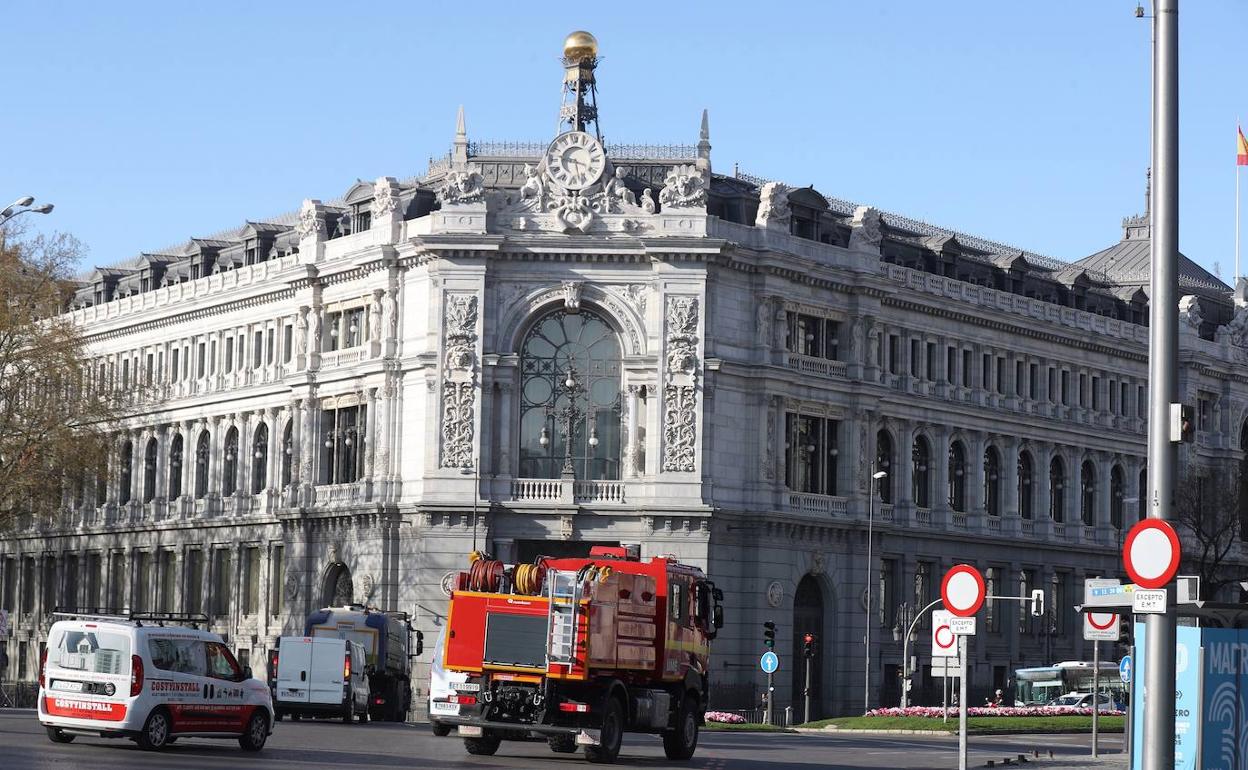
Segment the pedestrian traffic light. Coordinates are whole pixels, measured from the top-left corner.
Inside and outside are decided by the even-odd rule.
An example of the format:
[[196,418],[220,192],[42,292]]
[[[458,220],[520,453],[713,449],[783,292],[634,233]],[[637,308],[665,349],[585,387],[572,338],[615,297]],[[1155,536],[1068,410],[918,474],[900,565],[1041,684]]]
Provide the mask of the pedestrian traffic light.
[[768,650],[772,650],[775,646],[776,626],[777,625],[771,620],[764,622],[764,645]]
[[814,657],[815,652],[816,638],[814,634],[810,633],[806,633],[803,637],[803,657],[810,658]]
[[1044,615],[1044,590],[1040,589],[1036,589],[1031,591],[1031,615],[1037,617]]

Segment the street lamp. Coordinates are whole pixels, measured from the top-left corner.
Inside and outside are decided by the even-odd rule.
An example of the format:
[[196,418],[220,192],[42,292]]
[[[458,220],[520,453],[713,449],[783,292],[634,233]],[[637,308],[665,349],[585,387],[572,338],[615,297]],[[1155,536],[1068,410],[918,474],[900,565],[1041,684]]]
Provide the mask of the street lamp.
[[865,654],[864,677],[864,713],[870,709],[871,649],[871,625],[872,603],[871,581],[874,499],[876,482],[887,477],[889,472],[881,470],[872,473],[872,482],[869,489],[868,526],[868,535],[865,576],[866,596],[866,626],[864,638]]
[[31,213],[46,214],[51,212],[54,208],[53,204],[47,203],[36,206],[33,206],[34,200],[33,196],[25,196],[13,202],[12,204],[0,211],[0,227],[11,219],[23,213]]
[[[908,696],[910,680],[912,673],[910,669],[909,646],[910,641],[914,634],[915,628],[926,613],[942,602],[942,598],[937,598],[909,618],[909,624],[906,628],[903,644],[903,668],[901,705],[903,709],[909,706]],[[897,628],[894,628],[894,639],[898,640]],[[903,603],[903,608],[908,609],[907,605]]]

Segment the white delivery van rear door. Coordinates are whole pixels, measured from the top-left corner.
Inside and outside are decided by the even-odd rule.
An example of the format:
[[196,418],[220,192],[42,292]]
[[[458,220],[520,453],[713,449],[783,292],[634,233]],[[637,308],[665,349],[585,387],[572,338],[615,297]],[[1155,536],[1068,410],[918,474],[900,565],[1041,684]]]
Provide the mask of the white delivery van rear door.
[[278,671],[276,689],[277,701],[284,703],[309,703],[312,662],[313,639],[309,637],[282,637],[279,642]]
[[311,646],[310,694],[309,701],[314,704],[342,703],[344,691],[344,673],[346,656],[348,652],[347,642],[343,639],[313,638]]

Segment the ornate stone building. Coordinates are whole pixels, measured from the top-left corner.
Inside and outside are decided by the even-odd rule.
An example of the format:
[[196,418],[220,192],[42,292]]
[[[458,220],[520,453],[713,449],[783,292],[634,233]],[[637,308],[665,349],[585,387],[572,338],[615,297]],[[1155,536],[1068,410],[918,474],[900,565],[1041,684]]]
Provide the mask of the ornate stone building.
[[[88,333],[92,382],[134,394],[107,473],[73,493],[65,520],[0,541],[0,606],[13,610],[10,675],[31,679],[54,604],[202,612],[255,665],[282,632],[295,631],[312,608],[353,600],[411,612],[430,642],[447,609],[442,579],[477,545],[508,561],[575,552],[591,543],[642,543],[643,554],[675,554],[706,569],[727,594],[728,625],[715,644],[716,699],[727,708],[758,701],[762,621],[780,624],[779,705],[793,704],[801,633],[820,634],[813,699],[823,715],[862,707],[865,623],[871,623],[870,677],[875,700],[897,700],[901,622],[938,595],[940,575],[957,561],[979,564],[997,595],[1049,590],[1049,617],[1035,619],[1004,601],[985,609],[974,645],[973,684],[1005,688],[1014,668],[1085,656],[1073,607],[1085,576],[1118,574],[1118,543],[1144,496],[1148,218],[1126,219],[1121,243],[1080,261],[1062,262],[781,183],[713,172],[706,115],[696,146],[603,145],[598,137],[593,44],[574,37],[565,57],[563,131],[548,144],[469,142],[461,112],[451,152],[418,178],[359,182],[335,201],[305,200],[297,212],[152,252],[89,276],[69,313]],[[1192,458],[1204,464],[1239,463],[1245,450],[1245,316],[1226,285],[1185,260],[1182,388],[1199,416]],[[932,692],[926,632],[919,632],[916,697]],[[868,518],[877,538],[866,562]]]

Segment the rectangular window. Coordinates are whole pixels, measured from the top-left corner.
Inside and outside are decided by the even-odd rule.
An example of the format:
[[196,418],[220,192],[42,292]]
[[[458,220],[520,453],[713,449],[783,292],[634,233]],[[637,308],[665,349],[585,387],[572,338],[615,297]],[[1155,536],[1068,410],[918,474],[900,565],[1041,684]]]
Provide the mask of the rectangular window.
[[956,385],[957,359],[957,349],[953,346],[947,347],[946,378],[948,384],[952,385]]
[[1197,400],[1197,429],[1202,432],[1210,431],[1212,429],[1213,409],[1214,403],[1216,396],[1210,393],[1204,392],[1199,392]]
[[913,337],[910,341],[910,354],[909,371],[912,376],[916,377],[920,377],[922,372],[921,363],[921,351],[922,341]]
[[968,350],[963,350],[963,357],[961,379],[961,385],[968,388],[972,386],[972,351]]
[[1004,379],[1007,371],[1006,363],[1004,357],[997,357],[996,362],[996,392],[1001,395],[1005,395],[1006,391],[1005,383]]
[[197,378],[204,378],[207,372],[207,351],[205,343],[201,341],[197,347]]
[[225,373],[229,373],[233,371],[234,365],[234,346],[231,344],[227,344],[225,348],[225,358],[224,369]]
[[179,367],[180,363],[180,350],[176,347],[172,350],[171,357],[171,379],[175,381],[179,379],[179,375],[181,371]]
[[898,374],[900,370],[900,364],[899,360],[900,352],[900,339],[899,335],[891,334],[888,337],[888,370],[890,374]]
[[265,353],[265,362],[270,365],[274,362],[275,352],[275,331],[271,328],[266,330]]
[[253,333],[252,366],[253,369],[257,369],[262,365],[263,347],[263,332],[258,330]]
[[1145,386],[1143,385],[1137,385],[1137,418],[1144,418],[1147,412],[1147,400]]
[[985,390],[991,390],[993,381],[992,372],[992,363],[993,359],[992,355],[988,353],[982,354],[981,373],[981,387]]
[[[913,599],[914,611],[918,612],[928,605],[932,600],[932,586],[933,566],[931,562],[920,561],[915,564],[914,585]],[[919,628],[930,628],[930,613],[924,613],[919,624]]]
[[18,580],[17,569],[17,559],[10,557],[6,557],[3,561],[3,589],[0,593],[0,601],[3,601],[3,608],[13,610],[15,606],[16,589]]
[[231,561],[229,549],[219,548],[213,551],[212,578],[212,614],[217,617],[225,617],[229,612],[233,581],[231,571]]
[[171,549],[160,550],[159,559],[159,598],[157,610],[161,612],[172,612],[176,611],[175,602],[175,588],[178,575],[176,568],[176,552]]
[[1108,384],[1108,400],[1109,411],[1114,414],[1118,414],[1120,409],[1119,400],[1119,389],[1117,381],[1111,379]]
[[1120,383],[1119,406],[1118,414],[1125,417],[1127,414],[1128,409],[1127,405],[1129,394],[1129,384],[1125,382]]
[[66,607],[74,608],[79,606],[80,578],[80,564],[78,555],[67,555],[64,560],[65,565],[60,604]]
[[[1037,586],[1034,569],[1024,569],[1020,572],[1019,585],[1019,596],[1029,597],[1031,593]],[[1031,605],[1028,603],[1020,608],[1018,629],[1020,634],[1030,633],[1032,624]]]
[[283,340],[282,344],[283,356],[283,362],[288,364],[291,360],[293,351],[293,326],[287,322],[283,329]]
[[366,333],[364,315],[364,308],[356,308],[346,312],[345,323],[345,343],[344,347],[355,347],[360,345],[364,342]]
[[1067,630],[1067,617],[1068,611],[1066,604],[1067,595],[1066,586],[1068,577],[1066,573],[1057,572],[1052,575],[1050,596],[1048,605],[1053,632],[1057,635],[1064,635]]
[[150,384],[154,382],[154,355],[150,352],[146,354],[145,365],[145,384]]
[[1038,364],[1030,363],[1028,373],[1028,397],[1032,400],[1038,400],[1039,368]]
[[835,496],[837,492],[838,421],[789,413],[786,417],[786,487],[797,492]]
[[[1101,378],[1097,376],[1093,376],[1091,381],[1092,385],[1092,395],[1091,393],[1092,409],[1095,411],[1101,411],[1100,386],[1100,382]],[[1110,395],[1112,405],[1113,399],[1113,391],[1111,382]]]
[[841,332],[841,325],[839,321],[830,319],[825,320],[823,357],[830,360],[840,360],[839,355],[839,344]]
[[284,547],[280,545],[274,545],[271,549],[269,592],[269,614],[276,618],[282,614],[283,595],[285,582]]
[[210,350],[208,364],[208,372],[211,374],[216,374],[217,368],[218,345],[216,339],[212,339],[210,345]]
[[341,347],[340,340],[342,313],[326,313],[324,326],[325,332],[323,335],[324,340],[325,350],[329,352],[336,351]]
[[43,562],[41,581],[42,592],[41,601],[41,613],[46,615],[50,613],[55,606],[58,593],[57,588],[57,562],[55,558],[46,557]]
[[122,360],[122,389],[124,390],[129,388],[129,359]]
[[203,611],[202,599],[204,580],[204,552],[200,549],[192,549],[187,551],[185,555],[186,561],[185,569],[184,600],[185,612],[193,614],[197,614]]
[[150,552],[142,551],[136,553],[133,560],[134,566],[133,599],[131,606],[135,611],[146,612],[150,610],[151,585],[152,587],[151,574],[152,560]]
[[1078,391],[1076,395],[1076,402],[1079,407],[1085,407],[1088,402],[1086,395],[1087,381],[1087,375],[1083,373],[1078,374]]
[[357,406],[322,411],[320,437],[321,450],[320,483],[325,484],[349,483],[358,480],[363,474],[364,453],[361,449],[365,442],[364,428],[366,407]]
[[[1001,633],[1001,607],[997,606],[996,600],[988,597],[985,602],[986,610],[986,622],[988,633]],[[1000,571],[997,567],[989,567],[984,571],[985,592],[986,596],[998,595],[998,587]]]
[[1014,392],[1017,397],[1021,398],[1025,396],[1025,389],[1024,385],[1025,373],[1025,363],[1022,361],[1016,361],[1015,370],[1015,375]]
[[100,588],[103,576],[101,554],[93,551],[86,556],[85,589],[82,601],[83,607],[91,607],[98,606],[100,602]]
[[877,608],[879,624],[884,627],[890,627],[895,620],[896,590],[896,577],[897,561],[893,559],[882,559],[880,564],[879,581],[879,607]]
[[936,374],[935,369],[936,365],[937,347],[936,343],[928,342],[926,348],[925,369],[926,379],[931,382],[935,382],[936,378]]
[[244,552],[243,599],[243,614],[248,615],[256,614],[259,610],[259,595],[261,568],[261,553],[259,547],[252,546],[246,548]]
[[109,596],[108,609],[113,610],[119,610],[125,607],[125,581],[126,569],[124,553],[114,551],[110,556],[108,592]]
[[1061,405],[1070,406],[1070,372],[1066,370],[1062,370],[1061,375],[1061,389],[1060,393],[1061,397]]

